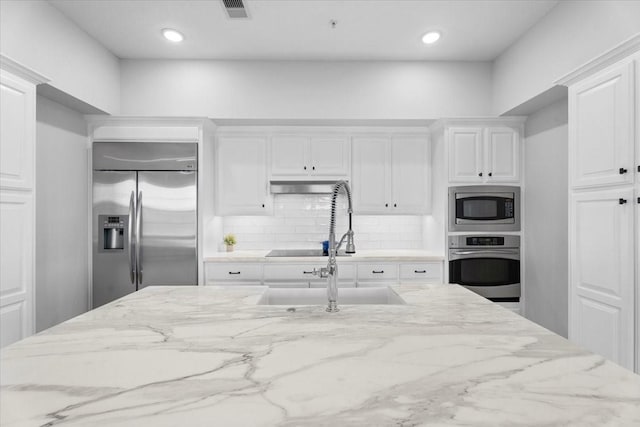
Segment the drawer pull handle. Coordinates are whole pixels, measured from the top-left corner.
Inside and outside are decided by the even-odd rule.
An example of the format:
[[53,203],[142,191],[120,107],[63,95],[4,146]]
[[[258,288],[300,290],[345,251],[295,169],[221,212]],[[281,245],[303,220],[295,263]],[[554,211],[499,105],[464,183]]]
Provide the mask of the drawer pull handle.
[[231,275],[240,275],[240,271],[235,272],[229,271],[228,274]]
[[314,272],[312,271],[303,271],[303,274],[314,274]]
[[422,274],[426,273],[426,270],[414,270],[414,273]]
[[383,274],[384,272],[384,270],[378,270],[380,271],[373,270],[372,273],[375,274]]

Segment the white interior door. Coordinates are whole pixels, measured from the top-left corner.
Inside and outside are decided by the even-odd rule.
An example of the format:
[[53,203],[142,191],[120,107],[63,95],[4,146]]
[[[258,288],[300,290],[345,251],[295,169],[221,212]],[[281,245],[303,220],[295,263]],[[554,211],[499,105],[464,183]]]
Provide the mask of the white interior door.
[[470,127],[468,128],[451,128],[448,130],[449,142],[448,146],[449,154],[449,182],[455,182],[478,183],[483,182],[483,143],[482,128],[476,127]]
[[586,80],[570,88],[569,103],[570,119],[570,150],[572,187],[578,187],[611,184],[631,183],[633,179],[633,142],[634,138],[633,115],[633,63],[626,63],[611,68],[607,71]]
[[571,340],[629,369],[634,369],[634,285],[633,188],[619,190],[593,191],[575,194],[572,198],[571,208],[570,251],[570,315],[569,336]]

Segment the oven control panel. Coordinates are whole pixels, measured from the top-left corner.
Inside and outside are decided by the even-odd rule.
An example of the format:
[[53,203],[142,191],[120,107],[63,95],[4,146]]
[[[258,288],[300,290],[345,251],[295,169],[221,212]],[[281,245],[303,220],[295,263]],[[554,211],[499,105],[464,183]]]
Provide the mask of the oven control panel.
[[481,236],[475,237],[466,237],[466,246],[504,246],[504,237],[490,236]]

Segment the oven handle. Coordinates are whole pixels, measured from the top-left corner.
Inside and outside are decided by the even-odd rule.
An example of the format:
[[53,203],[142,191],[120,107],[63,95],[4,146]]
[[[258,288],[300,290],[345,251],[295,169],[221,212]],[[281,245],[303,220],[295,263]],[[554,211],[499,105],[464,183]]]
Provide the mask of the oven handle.
[[467,255],[490,254],[512,254],[519,255],[519,249],[496,249],[494,250],[466,250],[462,251],[456,250],[452,250],[451,253],[453,255]]

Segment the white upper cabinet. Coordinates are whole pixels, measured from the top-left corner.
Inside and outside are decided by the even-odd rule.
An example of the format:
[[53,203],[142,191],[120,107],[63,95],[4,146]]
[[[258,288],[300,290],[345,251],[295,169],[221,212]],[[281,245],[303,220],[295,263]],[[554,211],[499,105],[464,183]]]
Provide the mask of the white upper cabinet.
[[508,182],[517,183],[520,179],[520,129],[504,126],[465,126],[463,127],[450,127],[447,132],[449,157],[449,183],[481,183]]
[[485,142],[486,146],[485,153],[486,157],[485,164],[486,182],[515,182],[519,180],[519,133],[510,128],[496,127],[486,128],[486,135]]
[[29,189],[33,187],[34,168],[35,120],[35,85],[9,73],[3,72],[1,77],[0,90],[0,120],[0,185],[4,188]]
[[391,145],[391,160],[392,164],[391,171],[391,200],[394,213],[424,213],[429,211],[430,199],[430,181],[429,170],[430,158],[429,145],[424,138],[397,137],[393,139]]
[[358,214],[421,214],[428,213],[430,206],[430,187],[429,146],[427,137],[399,136],[394,138],[380,137],[355,137],[353,143],[353,183],[354,211]]
[[483,182],[483,147],[482,128],[474,127],[468,128],[449,128],[449,182],[475,182],[479,183]]
[[274,135],[271,140],[271,174],[274,179],[281,177],[288,179],[295,177],[303,179],[318,177],[345,177],[349,174],[350,156],[350,148],[348,139],[344,136],[314,136],[302,135],[298,136],[284,135]]
[[387,212],[390,196],[389,184],[391,177],[388,149],[389,149],[388,139],[379,137],[359,137],[353,139],[353,152],[352,185],[354,207],[355,213]]
[[237,136],[219,136],[218,141],[218,150],[217,211],[218,215],[259,215],[268,214],[269,205],[267,191],[266,156],[267,152],[266,143],[266,138],[257,136]]
[[629,183],[633,182],[633,145],[634,141],[633,114],[633,62],[627,62],[608,69],[569,88],[569,107],[571,119],[569,125],[570,139],[574,142],[570,144],[571,174],[571,183],[574,188],[592,186]]

